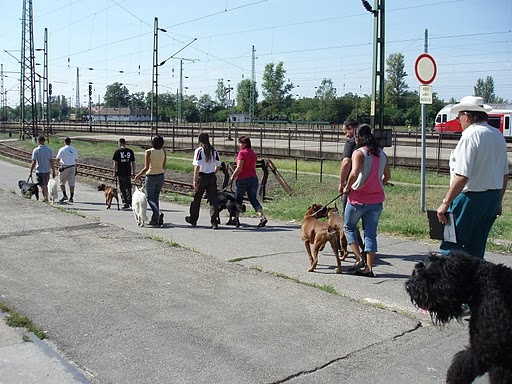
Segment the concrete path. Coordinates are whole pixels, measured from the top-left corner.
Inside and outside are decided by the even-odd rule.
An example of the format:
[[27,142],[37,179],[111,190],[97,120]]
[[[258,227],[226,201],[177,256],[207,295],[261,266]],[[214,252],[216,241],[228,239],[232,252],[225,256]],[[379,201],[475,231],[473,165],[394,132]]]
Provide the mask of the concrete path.
[[[300,237],[298,224],[270,221],[267,228],[256,228],[257,219],[244,217],[240,228],[222,226],[217,232],[209,229],[207,209],[202,210],[198,226],[193,228],[184,221],[188,206],[162,202],[165,224],[163,228],[137,227],[131,211],[106,210],[102,194],[90,185],[78,183],[74,204],[51,205],[20,197],[16,182],[27,177],[28,169],[0,160],[0,212],[4,221],[0,234],[0,300],[11,308],[28,316],[34,324],[47,332],[48,340],[38,343],[21,342],[21,334],[0,322],[0,337],[7,333],[9,342],[0,344],[0,383],[74,383],[78,382],[115,383],[442,383],[452,356],[467,343],[467,325],[454,323],[441,330],[430,325],[429,320],[411,305],[403,286],[415,263],[437,247],[436,243],[415,242],[379,235],[380,250],[373,280],[345,273],[353,259],[343,262],[343,275],[335,275],[333,253],[326,248],[316,273],[307,273],[309,262]],[[488,254],[487,260],[512,265],[511,256]],[[26,348],[32,351],[34,362],[23,358]],[[327,293],[317,287],[333,287],[339,294]],[[33,376],[40,380],[16,379]]]

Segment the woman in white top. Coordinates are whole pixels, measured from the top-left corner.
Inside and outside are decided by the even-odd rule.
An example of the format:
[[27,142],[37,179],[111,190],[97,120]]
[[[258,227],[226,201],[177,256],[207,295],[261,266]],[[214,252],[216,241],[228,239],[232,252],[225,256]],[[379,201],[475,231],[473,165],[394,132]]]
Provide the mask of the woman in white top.
[[201,200],[206,190],[207,197],[210,207],[211,225],[212,229],[218,229],[219,215],[219,211],[217,201],[217,184],[216,173],[220,167],[221,163],[219,155],[217,151],[210,143],[208,134],[203,132],[198,135],[199,147],[195,150],[193,162],[194,168],[194,175],[193,184],[195,192],[194,199],[190,206],[189,213],[191,214],[185,218],[186,222],[196,227],[199,215]]

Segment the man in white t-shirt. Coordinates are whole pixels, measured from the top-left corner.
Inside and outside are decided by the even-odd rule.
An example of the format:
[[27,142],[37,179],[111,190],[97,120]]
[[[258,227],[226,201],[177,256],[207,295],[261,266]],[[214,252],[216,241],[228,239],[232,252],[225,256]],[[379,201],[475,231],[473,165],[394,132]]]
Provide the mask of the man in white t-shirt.
[[64,141],[65,146],[59,149],[56,158],[59,162],[60,166],[59,171],[60,184],[63,195],[63,198],[59,201],[63,203],[69,199],[66,192],[66,182],[68,183],[70,191],[69,202],[74,202],[75,181],[76,169],[76,164],[78,156],[78,152],[74,147],[70,145],[71,141],[70,137],[66,137]]
[[487,123],[488,117],[487,112],[493,108],[484,104],[481,97],[467,96],[462,98],[460,103],[453,106],[450,112],[458,114],[458,118],[463,130],[460,140],[450,156],[450,187],[437,212],[438,219],[442,224],[447,222],[446,212],[454,212],[457,239],[457,243],[443,241],[440,246],[441,252],[447,254],[452,250],[461,250],[480,258],[484,257],[488,235],[496,218],[501,215],[501,204],[507,185],[509,172],[506,142],[501,132]]

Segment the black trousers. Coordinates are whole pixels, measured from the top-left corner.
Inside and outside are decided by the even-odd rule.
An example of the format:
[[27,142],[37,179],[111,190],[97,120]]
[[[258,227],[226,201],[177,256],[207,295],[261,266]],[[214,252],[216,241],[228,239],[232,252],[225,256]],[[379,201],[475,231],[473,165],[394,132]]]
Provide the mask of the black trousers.
[[118,175],[119,182],[119,186],[123,203],[126,204],[132,205],[132,189],[131,176],[122,176]]
[[217,181],[215,173],[210,173],[208,174],[199,172],[199,183],[198,190],[195,192],[194,199],[190,206],[190,210],[189,210],[191,222],[196,223],[198,219],[200,210],[201,200],[203,196],[205,191],[210,205],[210,213],[211,221],[210,219],[212,225],[218,222],[219,211],[217,201]]

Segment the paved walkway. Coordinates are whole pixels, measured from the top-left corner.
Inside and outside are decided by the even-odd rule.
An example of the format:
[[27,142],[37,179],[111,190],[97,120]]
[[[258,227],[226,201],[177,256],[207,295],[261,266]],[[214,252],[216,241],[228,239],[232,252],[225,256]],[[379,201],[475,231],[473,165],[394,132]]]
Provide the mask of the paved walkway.
[[[48,341],[32,344],[21,341],[21,334],[0,322],[0,383],[167,383],[442,383],[451,357],[467,343],[467,326],[455,323],[442,330],[432,327],[427,318],[413,307],[402,287],[416,262],[438,247],[434,242],[415,242],[395,237],[379,236],[380,251],[375,268],[376,278],[370,279],[345,273],[354,259],[343,262],[343,274],[336,275],[334,256],[327,246],[321,257],[316,273],[307,273],[309,261],[299,235],[299,224],[270,221],[267,228],[256,228],[257,219],[244,217],[240,229],[222,225],[218,231],[210,230],[207,209],[203,209],[197,227],[191,228],[184,220],[189,207],[163,201],[165,226],[161,228],[137,227],[131,211],[106,210],[102,194],[90,185],[78,183],[74,204],[46,204],[20,197],[16,182],[27,177],[29,169],[0,161],[0,212],[4,221],[0,234],[0,300],[28,317],[48,334]],[[487,254],[487,260],[512,265],[510,255]],[[339,295],[324,292],[317,287],[332,287]]]

